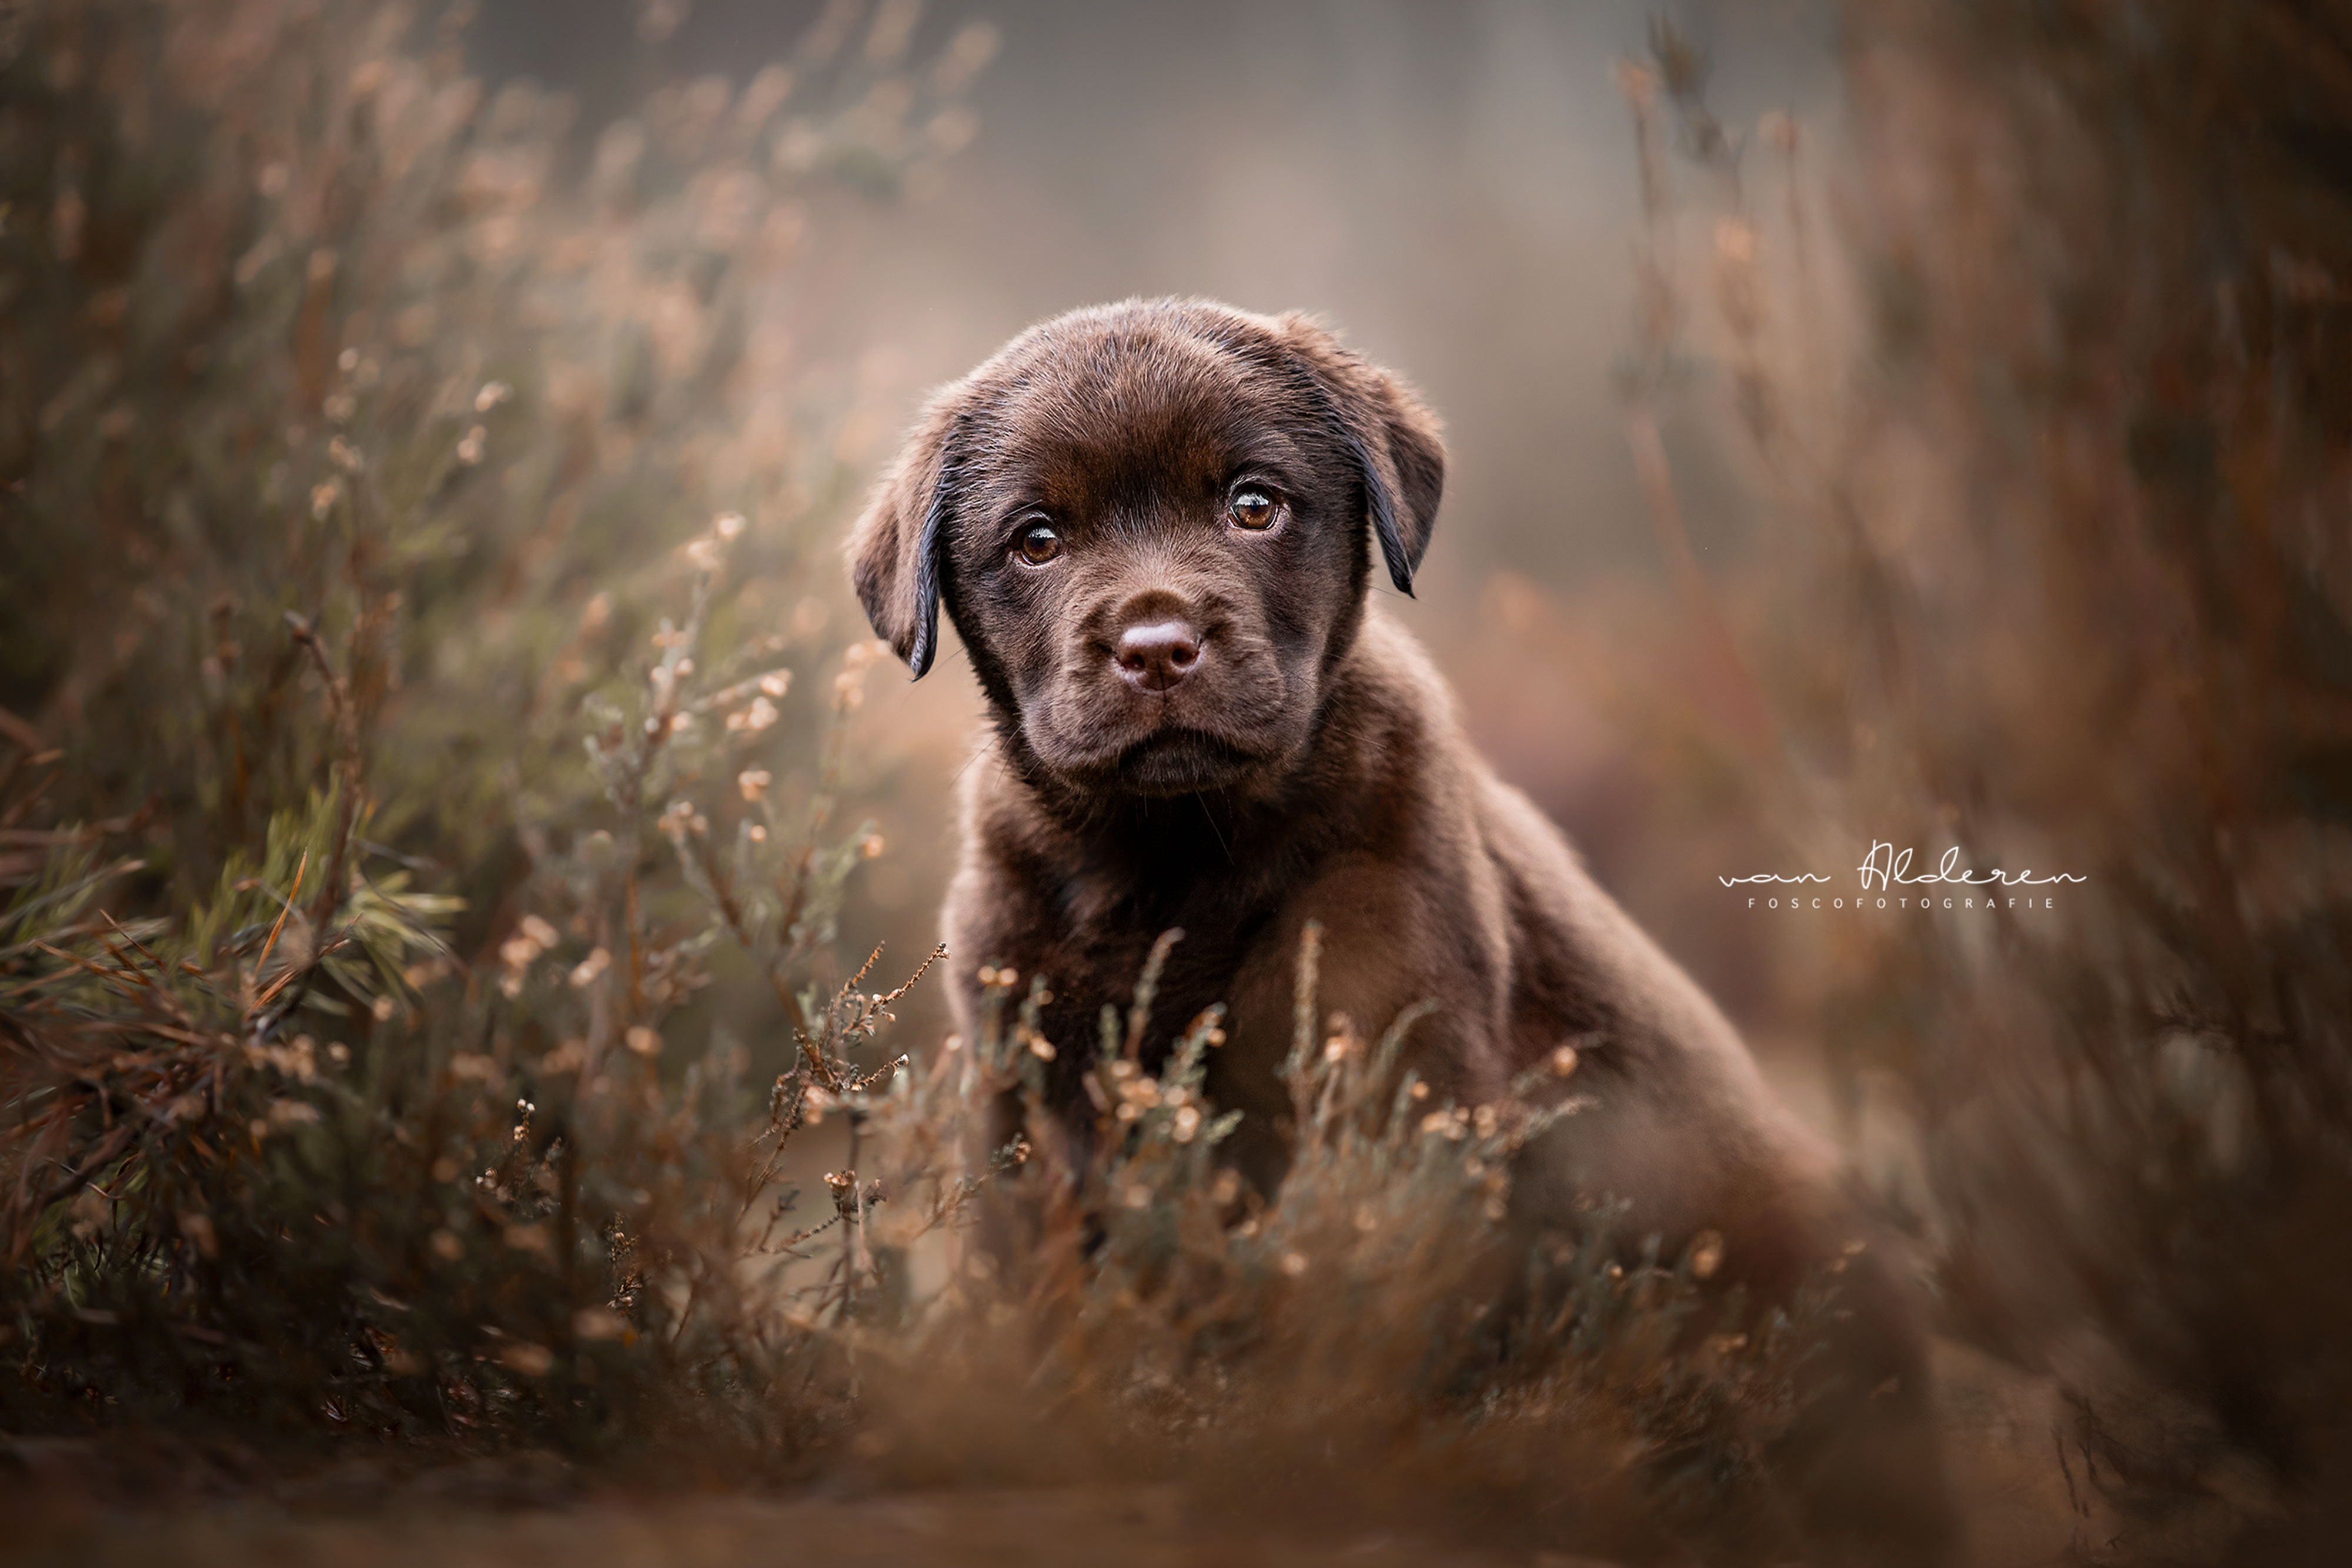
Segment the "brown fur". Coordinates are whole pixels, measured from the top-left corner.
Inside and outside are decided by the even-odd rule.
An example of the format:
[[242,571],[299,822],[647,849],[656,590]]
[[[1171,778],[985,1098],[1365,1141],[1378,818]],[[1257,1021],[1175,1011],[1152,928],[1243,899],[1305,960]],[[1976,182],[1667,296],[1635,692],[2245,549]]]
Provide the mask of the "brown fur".
[[[1406,632],[1368,603],[1375,546],[1391,582],[1407,594],[1436,517],[1444,465],[1437,423],[1411,392],[1303,316],[1256,317],[1205,302],[1160,300],[1081,310],[1034,328],[933,401],[851,539],[854,578],[874,625],[921,674],[934,656],[936,602],[943,601],[963,639],[994,720],[962,789],[963,854],[944,912],[960,1019],[970,1028],[983,962],[1050,976],[1055,998],[1042,1023],[1070,1089],[1103,1002],[1124,1000],[1156,935],[1183,928],[1160,988],[1161,1040],[1213,1000],[1229,1004],[1228,1044],[1213,1058],[1212,1096],[1244,1113],[1236,1157],[1262,1185],[1279,1176],[1293,964],[1306,922],[1325,926],[1322,998],[1370,1030],[1423,998],[1442,1008],[1414,1032],[1412,1063],[1444,1098],[1484,1103],[1566,1041],[1583,1047],[1576,1087],[1599,1101],[1532,1147],[1517,1174],[1515,1208],[1532,1224],[1572,1226],[1579,1197],[1613,1195],[1673,1253],[1704,1228],[1727,1235],[1727,1273],[1778,1294],[1863,1231],[1839,1195],[1830,1155],[1776,1101],[1722,1015],[1591,880],[1556,828],[1474,754],[1444,684]],[[1917,1336],[1895,1281],[1871,1253],[1848,1273],[1858,1322],[1843,1360],[1906,1417],[1914,1500],[1937,1511]],[[1129,630],[1165,623],[1197,632],[1198,662],[1165,690],[1139,685],[1118,668]],[[1243,483],[1279,497],[1276,527],[1246,532],[1226,512]],[[1063,552],[1042,568],[1014,558],[1023,532],[1044,521]]]

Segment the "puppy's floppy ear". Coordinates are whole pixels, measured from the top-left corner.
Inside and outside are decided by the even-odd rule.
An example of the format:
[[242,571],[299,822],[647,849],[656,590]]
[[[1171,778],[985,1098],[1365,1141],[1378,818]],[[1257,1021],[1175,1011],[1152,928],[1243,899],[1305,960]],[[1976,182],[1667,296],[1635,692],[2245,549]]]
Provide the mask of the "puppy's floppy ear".
[[955,447],[969,400],[967,383],[957,382],[934,396],[890,467],[877,482],[850,537],[847,550],[853,583],[874,631],[906,662],[918,680],[928,671],[936,654],[940,561],[956,483]]
[[1439,420],[1403,382],[1341,345],[1330,331],[1308,315],[1294,311],[1276,319],[1286,348],[1308,367],[1350,444],[1361,469],[1370,521],[1392,581],[1400,591],[1412,595],[1413,576],[1428,547],[1443,493],[1444,454]]

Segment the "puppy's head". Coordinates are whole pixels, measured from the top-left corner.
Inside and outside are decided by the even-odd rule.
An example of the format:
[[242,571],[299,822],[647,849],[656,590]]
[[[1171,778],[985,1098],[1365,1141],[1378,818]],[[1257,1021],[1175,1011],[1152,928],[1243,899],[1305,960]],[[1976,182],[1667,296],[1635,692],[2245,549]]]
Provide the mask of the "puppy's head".
[[1408,389],[1302,316],[1256,317],[1207,302],[1163,300],[1084,309],[1036,326],[933,401],[856,528],[849,550],[855,583],[874,627],[921,676],[937,653],[937,609],[943,599],[992,704],[1034,765],[1086,793],[1174,796],[1279,775],[1306,751],[1328,680],[1360,624],[1375,539],[1391,580],[1409,594],[1440,503],[1444,460],[1435,421]]

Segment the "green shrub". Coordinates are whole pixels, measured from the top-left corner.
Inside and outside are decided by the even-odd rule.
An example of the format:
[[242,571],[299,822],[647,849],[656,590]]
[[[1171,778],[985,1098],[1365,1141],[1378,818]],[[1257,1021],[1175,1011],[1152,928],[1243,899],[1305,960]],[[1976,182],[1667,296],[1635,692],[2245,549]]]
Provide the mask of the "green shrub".
[[[992,37],[970,28],[922,67],[821,37],[734,93],[717,81],[669,88],[585,138],[563,100],[517,84],[490,96],[461,69],[456,9],[100,0],[32,7],[0,60],[0,681],[8,708],[0,960],[0,1334],[16,1366],[0,1401],[12,1427],[184,1419],[279,1430],[584,1446],[682,1427],[782,1455],[824,1434],[841,1388],[820,1345],[772,1311],[768,1286],[796,1221],[748,1229],[809,1087],[842,1088],[874,1003],[813,985],[848,875],[878,841],[834,822],[845,733],[870,646],[831,669],[820,612],[782,595],[830,566],[845,474],[832,456],[830,419],[768,317],[804,285],[794,266],[837,174],[888,190],[935,165]],[[769,994],[794,1037],[772,1090],[750,1082],[750,1051],[693,1003],[715,968]]]

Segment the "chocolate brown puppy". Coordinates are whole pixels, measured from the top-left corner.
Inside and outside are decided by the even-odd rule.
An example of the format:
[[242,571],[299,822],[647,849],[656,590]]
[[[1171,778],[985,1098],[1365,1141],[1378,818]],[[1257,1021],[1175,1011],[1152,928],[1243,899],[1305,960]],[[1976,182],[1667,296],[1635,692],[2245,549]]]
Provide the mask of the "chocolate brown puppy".
[[[1521,1222],[1573,1228],[1580,1197],[1624,1200],[1633,1235],[1657,1234],[1670,1255],[1710,1227],[1727,1235],[1726,1274],[1781,1293],[1864,1232],[1839,1194],[1834,1160],[1776,1101],[1718,1010],[1592,882],[1558,830],[1474,754],[1443,680],[1396,621],[1370,604],[1374,570],[1408,595],[1437,517],[1445,465],[1437,421],[1409,389],[1303,316],[1259,317],[1203,301],[1157,299],[1080,310],[1036,326],[934,398],[854,531],[853,580],[873,624],[920,677],[935,660],[942,604],[961,633],[993,722],[963,780],[961,861],[944,910],[959,1019],[970,1032],[983,963],[1050,976],[1055,999],[1041,1020],[1069,1101],[1102,1003],[1125,1001],[1155,936],[1182,927],[1159,993],[1164,1038],[1212,1001],[1229,1005],[1228,1043],[1213,1056],[1208,1088],[1221,1107],[1244,1112],[1234,1151],[1261,1186],[1279,1177],[1295,954],[1309,919],[1325,927],[1322,998],[1370,1030],[1423,998],[1442,1005],[1413,1034],[1412,1063],[1441,1097],[1483,1104],[1565,1042],[1580,1045],[1578,1087],[1599,1102],[1530,1145],[1515,1177]],[[1917,1335],[1895,1282],[1868,1251],[1844,1275],[1855,1321],[1836,1361],[1847,1381],[1873,1392],[1870,1453],[1829,1429],[1814,1456],[1842,1508],[1940,1518]]]

